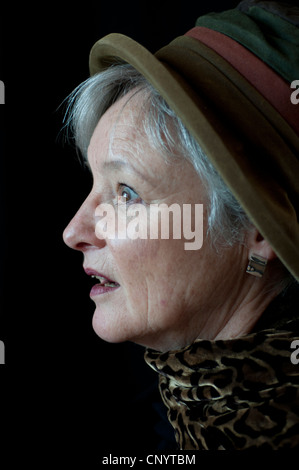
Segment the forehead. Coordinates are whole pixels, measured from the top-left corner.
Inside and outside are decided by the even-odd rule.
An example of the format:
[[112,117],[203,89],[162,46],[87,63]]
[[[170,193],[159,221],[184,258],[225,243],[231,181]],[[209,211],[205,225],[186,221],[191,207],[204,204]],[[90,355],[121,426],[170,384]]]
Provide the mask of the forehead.
[[130,93],[119,100],[110,107],[104,114],[99,121],[95,129],[91,138],[88,150],[88,160],[93,157],[105,154],[106,157],[113,156],[123,152],[135,154],[142,147],[149,145],[148,141],[143,130],[142,121],[142,105],[143,101],[140,93],[134,94]]
[[[91,139],[87,155],[88,165],[92,172],[94,178],[105,178],[108,172],[114,174],[125,171],[140,177],[144,181],[146,181],[155,185],[164,178],[169,171],[169,166],[161,149],[149,141],[148,133],[144,129],[145,106],[143,92],[132,92],[126,95],[111,106],[101,118],[96,127]],[[115,161],[118,165],[112,165]]]

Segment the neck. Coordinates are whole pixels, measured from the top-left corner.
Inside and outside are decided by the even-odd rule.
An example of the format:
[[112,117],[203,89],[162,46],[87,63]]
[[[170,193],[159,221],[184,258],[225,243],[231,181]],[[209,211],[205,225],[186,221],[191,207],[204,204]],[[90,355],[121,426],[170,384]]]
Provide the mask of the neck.
[[253,330],[254,326],[267,308],[278,295],[281,291],[276,288],[269,288],[269,279],[261,279],[248,276],[248,282],[239,289],[241,290],[236,290],[236,298],[231,297],[226,305],[221,305],[215,310],[217,314],[210,317],[211,321],[207,324],[205,329],[199,337],[204,339],[217,340],[225,340],[239,337],[248,334]]

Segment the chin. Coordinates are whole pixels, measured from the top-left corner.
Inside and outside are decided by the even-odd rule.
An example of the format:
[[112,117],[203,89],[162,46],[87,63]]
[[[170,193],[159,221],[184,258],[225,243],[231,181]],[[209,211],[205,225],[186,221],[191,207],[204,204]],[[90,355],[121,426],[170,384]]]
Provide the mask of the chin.
[[132,313],[131,316],[128,312],[124,312],[120,315],[112,309],[105,309],[102,307],[97,306],[92,319],[92,326],[96,334],[103,340],[109,343],[122,343],[127,341],[135,343],[146,348],[150,348],[161,351],[172,349],[173,344],[172,337],[168,338],[165,338],[165,332],[161,337],[161,332],[154,334],[153,331],[149,332],[146,329],[146,323],[144,323],[141,317],[137,318]]
[[120,318],[112,312],[108,312],[108,314],[104,314],[103,310],[96,309],[93,316],[92,321],[92,326],[96,334],[103,340],[110,343],[121,343],[127,341],[135,341],[131,338],[134,336],[129,327],[129,322],[127,318]]
[[96,316],[96,314],[94,314],[92,321],[92,326],[96,334],[103,340],[110,343],[120,343],[126,341],[126,339],[122,333],[121,334],[120,328],[113,328],[111,324],[105,325],[103,321]]

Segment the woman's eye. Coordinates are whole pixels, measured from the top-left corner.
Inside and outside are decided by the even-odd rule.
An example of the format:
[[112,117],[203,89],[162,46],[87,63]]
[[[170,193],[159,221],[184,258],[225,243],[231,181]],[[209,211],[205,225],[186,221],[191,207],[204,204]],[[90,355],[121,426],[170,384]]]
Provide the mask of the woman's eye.
[[118,196],[124,198],[124,202],[127,203],[133,201],[140,200],[140,198],[138,194],[131,188],[128,186],[124,184],[121,184],[119,185]]

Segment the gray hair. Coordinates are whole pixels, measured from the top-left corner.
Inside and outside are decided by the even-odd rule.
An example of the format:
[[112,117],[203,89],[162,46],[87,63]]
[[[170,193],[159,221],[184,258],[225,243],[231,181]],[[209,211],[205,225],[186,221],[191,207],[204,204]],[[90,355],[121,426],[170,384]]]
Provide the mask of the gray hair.
[[65,120],[65,124],[68,140],[72,139],[82,154],[86,159],[88,145],[98,121],[108,108],[119,99],[130,92],[142,93],[143,103],[142,125],[151,145],[162,153],[169,161],[171,157],[175,158],[178,154],[191,162],[207,192],[208,215],[207,226],[208,233],[214,246],[233,246],[236,242],[244,243],[244,236],[253,226],[246,214],[202,150],[199,144],[186,128],[178,117],[169,107],[163,98],[154,88],[138,71],[128,64],[119,63],[93,76],[77,87],[69,97]]

